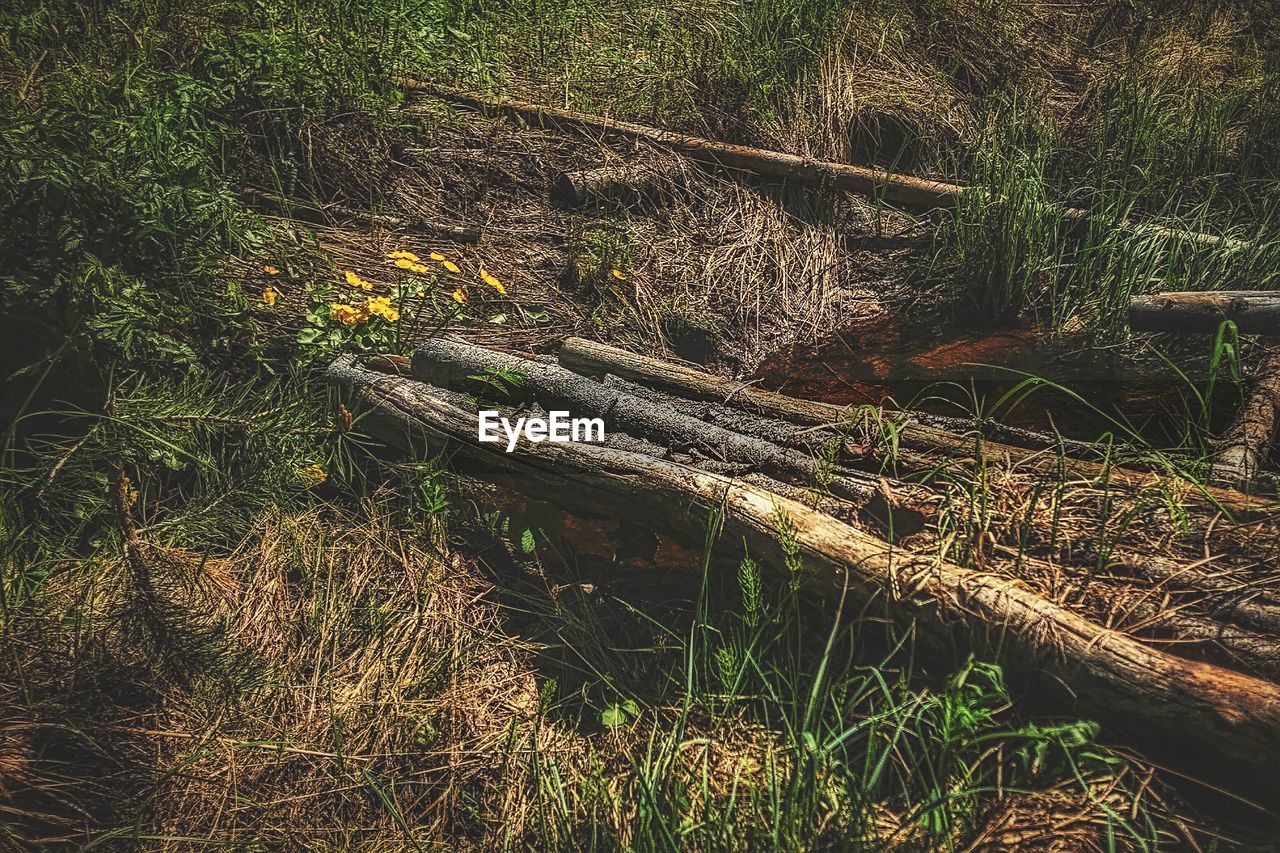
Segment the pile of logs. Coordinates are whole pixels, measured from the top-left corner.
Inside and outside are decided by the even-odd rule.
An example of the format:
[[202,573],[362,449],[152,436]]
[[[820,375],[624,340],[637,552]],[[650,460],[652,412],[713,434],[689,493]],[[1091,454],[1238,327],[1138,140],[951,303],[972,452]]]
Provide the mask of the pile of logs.
[[[1262,595],[1224,605],[1215,620],[1199,617],[1168,621],[1171,632],[1189,642],[1212,640],[1255,665],[1247,672],[1178,654],[1086,618],[1007,574],[968,568],[904,546],[903,536],[921,528],[937,510],[937,496],[926,487],[888,476],[981,452],[1027,470],[1045,466],[1084,480],[1106,476],[1110,488],[1143,489],[1169,475],[1082,458],[1061,458],[1062,444],[1055,450],[995,443],[909,417],[898,427],[893,469],[886,468],[873,415],[796,399],[588,341],[570,339],[555,359],[500,352],[452,340],[432,340],[410,359],[342,357],[328,373],[362,405],[364,428],[408,452],[435,455],[446,448],[460,470],[589,513],[613,513],[702,541],[709,526],[722,525],[722,548],[745,547],[769,566],[804,561],[799,581],[818,595],[847,597],[916,632],[918,643],[949,650],[959,634],[972,647],[995,654],[1014,672],[1045,675],[1070,689],[1083,711],[1115,722],[1146,742],[1176,744],[1179,756],[1275,779],[1280,748],[1280,685],[1270,679],[1280,655],[1280,596]],[[605,421],[607,441],[599,443],[518,440],[514,448],[478,441],[478,400],[495,400],[482,406],[511,416],[559,409]],[[1208,514],[1259,517],[1277,511],[1273,502],[1231,488],[1186,486],[1180,492]],[[1214,576],[1153,557],[1134,571],[1197,578],[1212,593]]]

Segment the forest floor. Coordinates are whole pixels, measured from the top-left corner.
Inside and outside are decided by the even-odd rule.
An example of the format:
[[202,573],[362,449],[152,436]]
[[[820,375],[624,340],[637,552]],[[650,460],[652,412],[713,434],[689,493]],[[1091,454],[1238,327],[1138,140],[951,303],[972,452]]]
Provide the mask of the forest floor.
[[[777,570],[616,518],[567,513],[556,496],[515,495],[452,472],[446,455],[408,460],[373,441],[320,373],[341,352],[405,352],[435,336],[544,355],[575,335],[805,397],[892,413],[903,408],[1063,435],[1171,475],[1136,491],[978,457],[909,478],[936,494],[940,511],[903,547],[1010,578],[1095,622],[1200,660],[1275,681],[1274,636],[1256,627],[1185,638],[1246,603],[1270,608],[1280,554],[1276,515],[1235,518],[1189,498],[1265,344],[1224,328],[1215,336],[1130,335],[1122,314],[1131,292],[1276,288],[1279,281],[1280,32],[1265,7],[1130,3],[807,2],[512,5],[502,10],[373,2],[365,10],[230,3],[153,11],[33,0],[1,14],[4,92],[4,302],[15,331],[1,346],[6,383],[0,693],[0,839],[11,845],[272,845],[556,849],[1271,849],[1276,805],[1223,767],[1201,777],[1060,699],[1005,679],[998,656],[916,654],[913,635],[810,599]],[[881,166],[981,187],[952,213],[908,211],[870,199],[699,166],[660,147],[461,110],[430,96],[408,101],[389,81],[403,71],[440,82],[820,158]],[[562,173],[615,164],[661,172],[657,193],[633,205],[562,209],[549,192]],[[1202,250],[1113,226],[1123,218],[1248,239],[1244,250]],[[1067,242],[1048,209],[1081,205],[1109,224]]]

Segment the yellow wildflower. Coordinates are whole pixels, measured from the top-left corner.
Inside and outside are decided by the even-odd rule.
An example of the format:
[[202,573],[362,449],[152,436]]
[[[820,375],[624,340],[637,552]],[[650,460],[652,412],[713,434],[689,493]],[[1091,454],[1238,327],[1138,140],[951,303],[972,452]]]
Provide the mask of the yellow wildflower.
[[371,290],[372,286],[370,283],[362,279],[359,275],[352,271],[348,270],[344,273],[346,283],[353,287],[366,291]]
[[433,251],[429,254],[429,258],[434,261],[441,262],[446,260],[446,256],[439,252]]
[[454,301],[461,305],[465,305],[469,300],[465,291],[460,286],[451,294]]
[[266,274],[271,276],[275,276],[279,274],[280,270],[276,267],[272,265],[268,264],[262,267],[262,271]]
[[625,281],[627,280],[625,275],[620,269],[614,268],[611,271],[611,275],[615,278],[621,281]]
[[408,251],[398,250],[389,253],[387,257],[393,261],[406,260],[412,262],[417,262],[421,260],[416,254]]
[[372,296],[367,299],[366,310],[369,315],[377,315],[381,316],[391,323],[398,320],[400,316],[398,309],[393,306],[389,297],[381,296]]
[[368,319],[368,313],[363,309],[358,309],[348,304],[342,303],[332,303],[330,306],[332,318],[339,320],[344,325],[351,325]]
[[262,297],[262,301],[269,307],[273,307],[276,303],[279,293],[272,286],[268,286],[263,290]]
[[479,276],[486,284],[495,289],[502,295],[506,295],[506,289],[500,280],[483,268],[479,269]]
[[452,273],[460,273],[460,268],[453,262],[448,260],[442,261],[442,266],[448,271]]
[[399,258],[394,261],[395,266],[408,270],[417,274],[425,274],[429,272],[428,268],[415,260],[404,258]]

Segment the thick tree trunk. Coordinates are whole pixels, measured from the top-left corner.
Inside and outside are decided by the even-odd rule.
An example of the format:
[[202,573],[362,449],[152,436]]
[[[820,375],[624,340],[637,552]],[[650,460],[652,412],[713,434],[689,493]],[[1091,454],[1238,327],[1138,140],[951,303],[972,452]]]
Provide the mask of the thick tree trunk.
[[[675,395],[730,405],[766,417],[798,422],[817,427],[835,427],[856,420],[857,410],[787,396],[696,370],[579,338],[568,338],[559,350],[559,362],[572,370],[591,376],[613,375]],[[1049,450],[1032,450],[983,439],[982,450],[986,457],[1009,465],[1052,467],[1060,466],[1066,474],[1090,480],[1106,479],[1111,483],[1132,489],[1153,487],[1171,478],[1162,474],[1113,466],[1082,459],[1064,458]],[[977,450],[974,434],[962,435],[910,419],[899,426],[898,439],[902,445],[930,454],[968,457]],[[1185,483],[1185,490],[1175,482],[1185,501],[1219,507],[1235,516],[1246,516],[1275,511],[1275,502],[1226,488]]]
[[1129,308],[1129,321],[1132,329],[1142,331],[1195,332],[1214,333],[1224,320],[1231,320],[1242,334],[1280,335],[1280,292],[1256,291],[1219,291],[1215,292],[1170,292],[1131,297]]
[[919,626],[919,642],[949,647],[949,630],[963,625],[976,646],[1000,650],[1005,662],[1024,672],[1042,672],[1068,686],[1086,709],[1124,724],[1134,736],[1154,744],[1177,745],[1177,760],[1205,759],[1220,768],[1274,778],[1280,746],[1280,687],[1270,682],[1159,651],[1120,632],[1104,629],[1025,589],[1015,581],[911,553],[797,502],[746,483],[664,460],[588,444],[520,441],[512,453],[476,441],[477,415],[452,405],[424,384],[362,368],[353,357],[343,357],[330,368],[330,379],[352,391],[380,417],[372,422],[389,442],[421,451],[423,440],[448,443],[457,458],[476,462],[487,478],[505,480],[593,510],[605,505],[638,519],[699,536],[711,525],[723,524],[722,538],[730,549],[740,543],[776,567],[791,553],[804,560],[798,579],[810,589],[833,596],[846,591],[862,604],[881,601],[888,615]]
[[[402,77],[395,80],[406,92],[425,94],[478,111],[496,111],[517,117],[532,125],[552,124],[600,133],[608,133],[656,143],[718,168],[745,171],[769,178],[840,190],[878,198],[911,207],[949,209],[955,207],[965,188],[961,185],[887,172],[883,170],[830,161],[821,161],[786,153],[715,141],[633,123],[589,115],[569,110],[508,100],[494,100],[458,90]],[[1236,245],[1240,242],[1215,235],[1144,225],[1142,229],[1152,233],[1207,246]],[[1091,218],[1085,210],[1065,208],[1061,212],[1065,225],[1074,226]]]
[[1241,411],[1225,433],[1220,443],[1215,466],[1215,475],[1224,481],[1236,483],[1248,483],[1258,474],[1268,456],[1280,419],[1280,346],[1268,352]]

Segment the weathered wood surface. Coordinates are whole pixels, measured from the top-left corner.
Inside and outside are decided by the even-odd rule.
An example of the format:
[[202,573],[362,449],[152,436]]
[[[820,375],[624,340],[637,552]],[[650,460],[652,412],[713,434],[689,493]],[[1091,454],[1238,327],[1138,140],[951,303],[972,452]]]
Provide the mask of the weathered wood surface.
[[1280,421],[1280,346],[1269,350],[1264,358],[1242,408],[1221,439],[1215,465],[1215,475],[1226,482],[1248,483],[1257,476],[1268,456]]
[[1069,687],[1086,711],[1123,724],[1133,736],[1154,744],[1176,744],[1178,760],[1211,759],[1215,766],[1275,779],[1280,748],[1280,685],[1210,664],[1181,658],[1119,632],[1098,626],[1002,576],[970,570],[929,556],[917,555],[793,500],[744,482],[662,459],[588,444],[520,441],[512,453],[476,441],[477,413],[457,407],[424,383],[363,368],[354,357],[342,357],[329,369],[330,380],[349,389],[378,416],[370,422],[383,438],[404,448],[437,453],[446,444],[458,458],[477,464],[487,478],[504,480],[595,511],[605,506],[699,538],[710,524],[722,524],[725,548],[741,543],[772,565],[782,565],[781,527],[805,564],[799,580],[814,591],[831,596],[847,594],[864,606],[878,602],[888,616],[918,626],[918,642],[949,648],[952,630],[963,627],[974,646],[1000,650],[1004,662],[1024,672],[1041,672]]
[[[548,124],[648,141],[675,150],[695,160],[719,168],[743,171],[773,179],[839,190],[881,199],[911,207],[927,209],[953,209],[966,189],[963,185],[893,173],[885,170],[810,158],[781,152],[721,142],[634,123],[585,114],[570,110],[510,100],[498,100],[401,76],[394,81],[409,94],[425,94],[478,111],[501,112],[536,126]],[[1115,224],[1160,236],[1212,247],[1241,245],[1241,241],[1210,234],[1173,229],[1155,225],[1122,222]],[[1060,209],[1065,226],[1075,228],[1091,219],[1089,212],[1075,208]]]
[[[935,501],[926,488],[900,483],[886,484],[885,480],[859,471],[828,469],[808,454],[687,417],[671,407],[613,389],[553,363],[532,360],[459,341],[438,339],[425,342],[412,356],[412,372],[418,379],[439,387],[466,391],[509,402],[535,401],[545,409],[560,408],[571,412],[577,417],[601,417],[610,431],[621,431],[679,449],[697,449],[709,457],[750,466],[774,478],[811,484],[822,481],[829,490],[884,522],[907,528],[919,526],[919,518]],[[520,378],[498,392],[491,382],[503,373]]]
[[1218,291],[1214,292],[1168,292],[1131,297],[1129,307],[1129,322],[1132,329],[1140,331],[1215,333],[1224,320],[1231,320],[1241,333],[1280,336],[1280,292],[1260,291]]
[[684,168],[677,157],[654,162],[622,163],[561,173],[551,184],[550,200],[554,206],[566,209],[628,207],[659,200],[664,192],[680,181]]
[[401,77],[397,82],[409,92],[421,92],[479,111],[494,110],[518,117],[532,125],[557,124],[649,141],[680,152],[693,159],[723,168],[740,170],[776,179],[823,186],[864,195],[873,195],[910,206],[948,208],[953,206],[962,188],[942,182],[891,173],[878,169],[816,160],[795,155],[721,142],[628,122],[587,115],[573,111],[507,100],[495,101],[468,93]]
[[[613,375],[675,395],[734,406],[762,416],[801,423],[816,427],[834,427],[857,420],[855,409],[791,397],[687,367],[636,354],[604,344],[571,337],[562,344],[558,358],[569,369],[591,376]],[[1060,467],[1065,474],[1089,480],[1102,480],[1135,490],[1169,484],[1186,501],[1220,508],[1233,515],[1244,516],[1269,513],[1280,509],[1274,501],[1228,488],[1196,484],[1162,472],[1137,470],[1088,460],[1059,456],[1056,450],[1028,449],[983,439],[981,447],[987,458],[1014,466]],[[971,456],[978,447],[973,433],[961,434],[928,425],[910,416],[897,428],[900,444],[927,453],[963,457]]]

